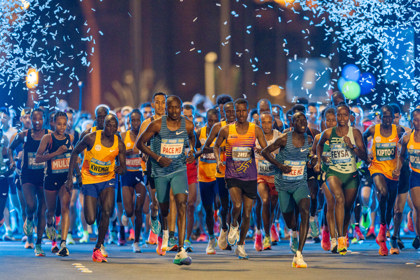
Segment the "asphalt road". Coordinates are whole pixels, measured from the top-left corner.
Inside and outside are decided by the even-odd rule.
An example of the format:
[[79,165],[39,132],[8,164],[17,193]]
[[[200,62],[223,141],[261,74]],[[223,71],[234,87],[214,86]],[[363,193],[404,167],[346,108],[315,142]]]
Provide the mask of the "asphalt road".
[[136,255],[132,252],[130,244],[122,247],[110,244],[106,247],[109,254],[108,263],[94,263],[91,259],[94,243],[79,245],[69,245],[70,256],[64,258],[53,255],[50,251],[51,245],[47,244],[42,245],[47,257],[35,257],[33,250],[24,249],[21,242],[0,242],[0,279],[61,279],[111,279],[115,280],[136,279],[194,279],[199,280],[210,279],[214,280],[229,279],[340,279],[420,279],[420,252],[411,247],[411,240],[404,240],[407,248],[398,255],[384,257],[378,255],[378,247],[374,241],[366,241],[361,244],[351,245],[348,254],[344,256],[333,254],[323,251],[319,244],[307,243],[304,250],[304,258],[308,265],[308,269],[296,269],[291,267],[293,255],[290,251],[288,241],[283,241],[270,251],[256,252],[250,240],[246,246],[246,250],[249,255],[249,260],[238,260],[233,252],[217,250],[217,254],[209,256],[205,254],[206,243],[194,243],[194,252],[190,254],[193,260],[192,266],[177,266],[172,263],[175,252],[169,252],[164,256],[158,256],[155,251],[155,246],[142,247],[142,253]]

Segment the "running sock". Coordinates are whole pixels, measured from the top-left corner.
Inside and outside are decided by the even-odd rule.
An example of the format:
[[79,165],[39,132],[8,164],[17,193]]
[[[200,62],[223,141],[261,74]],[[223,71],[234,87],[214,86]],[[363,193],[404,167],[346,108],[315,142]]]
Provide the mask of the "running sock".
[[174,238],[175,234],[175,232],[173,231],[169,231],[169,238]]

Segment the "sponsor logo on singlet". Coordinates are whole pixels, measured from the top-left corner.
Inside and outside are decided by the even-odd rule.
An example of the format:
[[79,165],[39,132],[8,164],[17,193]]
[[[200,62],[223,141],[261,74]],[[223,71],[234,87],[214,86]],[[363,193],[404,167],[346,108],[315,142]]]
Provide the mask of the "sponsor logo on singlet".
[[111,161],[105,162],[92,158],[89,165],[89,172],[93,175],[105,175],[109,174],[111,165]]
[[161,146],[161,152],[160,150],[161,155],[170,158],[179,158],[183,151],[184,141],[184,139],[162,139]]
[[53,174],[62,173],[67,173],[69,168],[70,158],[70,153],[66,153],[66,154],[57,156],[52,159],[51,160],[51,166],[52,172]]

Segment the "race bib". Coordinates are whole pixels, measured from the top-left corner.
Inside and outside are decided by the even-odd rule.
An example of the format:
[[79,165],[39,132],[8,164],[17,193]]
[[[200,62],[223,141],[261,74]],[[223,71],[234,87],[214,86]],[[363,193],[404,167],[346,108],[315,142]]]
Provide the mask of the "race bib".
[[232,150],[232,157],[234,161],[247,161],[251,160],[251,155],[252,149],[249,147],[233,147]]
[[35,161],[36,153],[30,152],[28,152],[28,169],[37,170],[44,169],[45,167],[45,162],[40,163],[36,163]]
[[258,164],[257,169],[258,174],[267,176],[271,176],[275,174],[274,167],[269,161],[265,160],[258,160]]
[[108,175],[110,171],[111,165],[112,164],[111,161],[105,162],[92,158],[89,165],[89,172],[93,175]]
[[398,143],[394,142],[391,142],[389,143],[376,143],[376,159],[379,161],[386,161],[395,159],[396,144]]
[[51,165],[52,173],[54,174],[63,173],[67,173],[69,169],[70,158],[71,154],[70,153],[66,153],[66,154],[59,155],[51,159]]
[[141,162],[142,162],[139,154],[132,154],[126,156],[126,166],[128,171],[139,171],[141,168]]
[[160,152],[162,156],[169,158],[178,158],[182,154],[184,146],[184,139],[162,139],[161,146],[161,150]]
[[336,144],[330,144],[330,146],[331,160],[333,164],[341,164],[350,163],[352,158],[351,152],[350,152],[345,143],[338,143]]
[[416,169],[420,169],[420,150],[418,149],[408,149],[408,154],[410,163],[412,167]]
[[291,171],[290,173],[283,173],[283,177],[285,180],[292,181],[296,181],[301,180],[304,178],[304,174],[306,163],[305,161],[292,161],[286,160],[285,162],[284,160],[284,165],[290,166],[292,170]]
[[216,159],[214,153],[205,153],[200,156],[200,161],[206,163],[216,163]]

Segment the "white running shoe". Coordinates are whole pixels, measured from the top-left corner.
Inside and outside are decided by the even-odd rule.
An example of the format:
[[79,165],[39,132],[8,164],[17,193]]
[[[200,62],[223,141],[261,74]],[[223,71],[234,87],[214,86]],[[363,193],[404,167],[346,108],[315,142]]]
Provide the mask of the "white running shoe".
[[167,251],[168,247],[169,237],[169,233],[166,229],[166,231],[163,231],[162,245],[162,249],[160,250],[164,251]]
[[216,246],[217,242],[215,237],[211,238],[210,237],[208,245],[206,249],[206,254],[210,255],[215,254],[216,254]]
[[219,237],[217,242],[220,249],[224,250],[228,247],[227,238],[228,232],[228,228],[227,230],[221,229]]
[[139,245],[139,242],[134,242],[132,246],[133,248],[133,252],[136,253],[141,253],[141,249]]
[[73,240],[72,234],[68,234],[66,239],[66,243],[70,245],[74,245],[75,243],[74,238]]
[[102,244],[100,248],[101,253],[103,256],[103,257],[107,258],[108,256],[108,254],[106,250],[105,249],[104,245]]
[[296,254],[293,259],[292,266],[292,267],[297,268],[307,268],[307,264],[304,262],[303,257],[300,251],[297,251]]
[[89,234],[86,230],[86,232],[83,232],[83,236],[82,237],[79,241],[79,243],[85,243],[89,242]]
[[174,264],[181,265],[190,265],[192,263],[192,259],[188,255],[184,248],[181,248],[181,249],[176,255],[173,261]]
[[239,226],[238,224],[235,228],[233,225],[230,225],[230,227],[228,237],[228,244],[232,246],[236,244],[239,239]]
[[338,245],[337,240],[336,238],[332,238],[331,241],[331,252],[334,253],[338,253]]
[[235,251],[235,253],[238,257],[240,259],[246,260],[248,259],[248,255],[246,254],[244,245],[238,245]]

